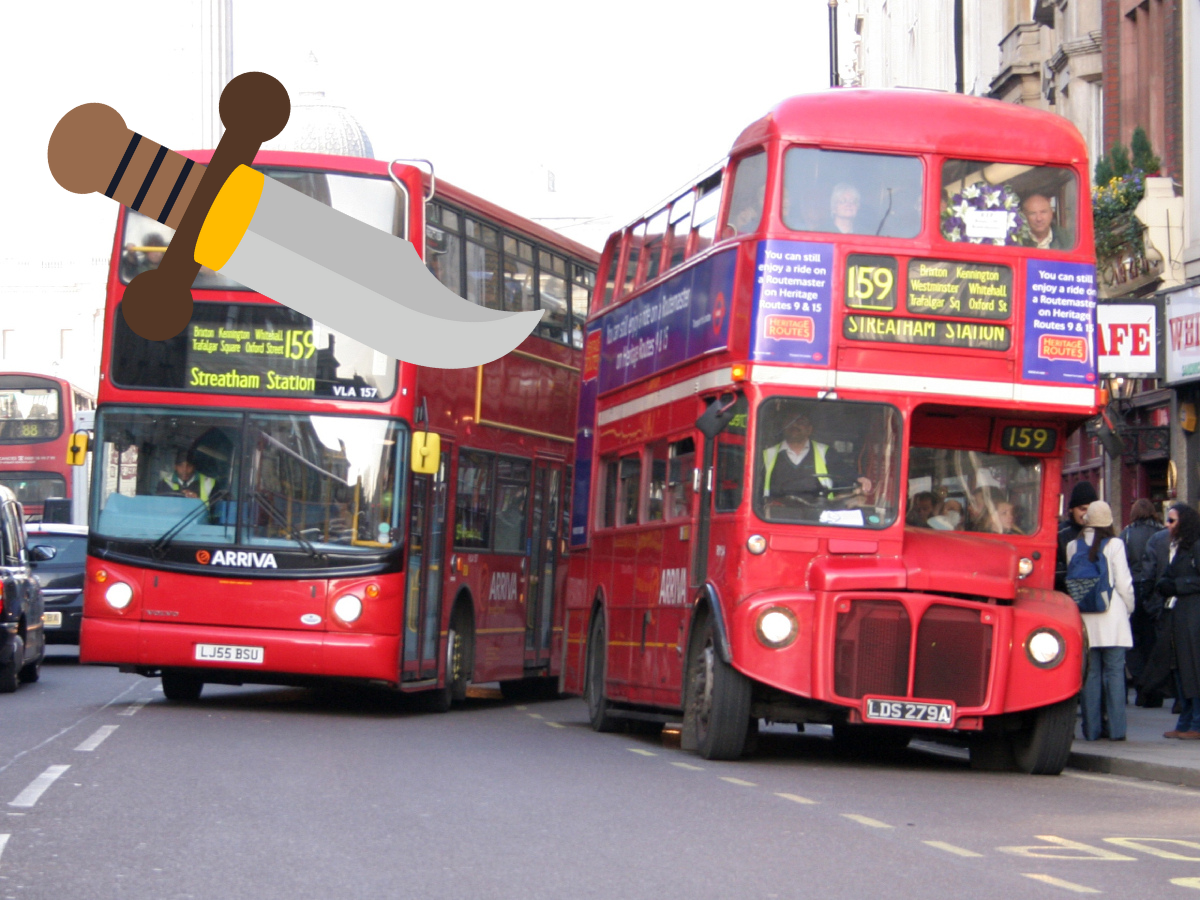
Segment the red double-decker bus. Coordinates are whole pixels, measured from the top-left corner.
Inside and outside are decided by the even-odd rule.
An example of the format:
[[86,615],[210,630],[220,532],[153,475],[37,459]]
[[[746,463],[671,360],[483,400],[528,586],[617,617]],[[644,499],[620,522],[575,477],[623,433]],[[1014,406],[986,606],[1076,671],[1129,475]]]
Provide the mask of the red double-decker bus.
[[[194,313],[186,330],[171,341],[149,342],[130,331],[120,311],[130,278],[157,263],[172,233],[152,218],[124,208],[115,236],[94,446],[95,470],[80,660],[160,676],[168,699],[195,699],[206,683],[300,683],[337,677],[426,692],[440,708],[465,695],[468,683],[501,681],[505,688],[557,686],[561,662],[561,611],[554,607],[555,585],[565,578],[565,495],[573,459],[573,429],[584,323],[594,283],[595,252],[438,179],[415,164],[263,151],[254,167],[321,202],[414,243],[439,281],[471,302],[502,310],[543,309],[541,325],[515,352],[479,368],[440,371],[400,362],[204,268],[193,285]],[[209,153],[187,155],[204,164]]]
[[600,264],[603,292],[587,324],[568,583],[566,687],[585,694],[593,727],[607,731],[623,719],[682,722],[682,744],[709,758],[735,758],[752,742],[760,721],[831,724],[839,742],[903,745],[916,733],[967,743],[975,764],[1057,773],[1069,755],[1084,656],[1080,617],[1070,598],[1053,591],[1061,458],[1066,436],[1096,412],[1093,258],[1085,145],[1073,125],[1053,115],[979,98],[910,91],[845,90],[789,99],[741,132],[725,165],[610,238]]
[[81,420],[85,428],[91,428],[90,417],[78,415],[95,409],[95,400],[92,394],[58,377],[28,373],[0,373],[0,484],[13,490],[29,521],[41,521],[46,500],[56,498],[73,499],[77,488],[73,476],[74,471],[67,463],[68,445]]

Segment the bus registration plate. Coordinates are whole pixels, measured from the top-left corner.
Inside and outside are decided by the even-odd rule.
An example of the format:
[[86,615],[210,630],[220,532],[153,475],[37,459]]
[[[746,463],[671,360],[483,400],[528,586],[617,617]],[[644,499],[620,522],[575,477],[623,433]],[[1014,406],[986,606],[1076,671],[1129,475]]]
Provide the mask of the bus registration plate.
[[48,611],[44,613],[43,623],[46,628],[54,628],[61,627],[62,623],[62,615],[61,611]]
[[209,644],[197,644],[195,650],[195,660],[207,662],[217,661],[256,664],[262,664],[264,657],[264,648],[252,646],[217,645]]
[[867,698],[864,711],[864,719],[872,721],[890,721],[951,727],[954,721],[954,704]]

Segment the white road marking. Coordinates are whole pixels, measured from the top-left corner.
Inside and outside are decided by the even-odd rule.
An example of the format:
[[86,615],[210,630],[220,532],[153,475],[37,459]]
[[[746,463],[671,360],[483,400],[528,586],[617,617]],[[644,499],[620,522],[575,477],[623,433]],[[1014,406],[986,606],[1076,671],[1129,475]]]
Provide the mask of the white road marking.
[[800,804],[809,805],[814,805],[818,802],[801,796],[789,793],[776,793],[775,796]]
[[842,816],[858,823],[869,827],[886,829],[895,828],[893,826],[875,819],[859,814],[843,813]]
[[9,806],[29,808],[34,806],[45,791],[71,767],[67,765],[53,765],[40,775],[13,800],[9,802]]
[[1067,881],[1046,874],[1024,873],[1020,873],[1025,877],[1035,880],[1076,893],[1101,893],[1100,890],[1081,885]]
[[1178,886],[1200,890],[1200,877],[1185,877],[1179,878],[1171,879],[1171,883]]
[[150,701],[147,699],[141,699],[130,704],[123,709],[117,712],[118,715],[127,716],[132,716],[145,706]]
[[1,856],[11,836],[10,834],[0,834],[0,854]]
[[626,748],[631,752],[640,755],[649,757],[658,755],[651,751],[640,748]]
[[671,764],[674,766],[691,771],[703,771],[703,767],[696,766],[685,762],[672,762]]
[[536,713],[528,713],[529,717],[536,719],[541,719],[544,717],[540,714]]
[[550,727],[554,728],[558,728],[560,729],[565,727],[564,725],[558,722],[548,721],[544,723]]
[[962,857],[973,858],[983,857],[982,854],[941,841],[929,841],[927,840],[922,842],[931,847],[945,851]]
[[725,776],[721,776],[721,780],[735,785],[747,787],[757,787],[757,784],[733,777]]
[[118,729],[119,725],[106,725],[101,727],[86,740],[74,749],[81,751],[87,752],[96,750],[105,739]]

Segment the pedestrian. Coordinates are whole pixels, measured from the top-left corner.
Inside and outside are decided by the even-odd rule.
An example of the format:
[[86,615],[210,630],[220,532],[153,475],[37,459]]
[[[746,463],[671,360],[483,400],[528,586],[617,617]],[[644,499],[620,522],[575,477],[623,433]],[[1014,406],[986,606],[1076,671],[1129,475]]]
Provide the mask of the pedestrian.
[[1170,563],[1164,575],[1156,584],[1157,592],[1166,599],[1165,609],[1170,611],[1171,622],[1170,637],[1173,643],[1181,712],[1175,728],[1164,733],[1164,737],[1200,741],[1200,514],[1187,504],[1177,503],[1168,510],[1168,527],[1175,526]]
[[1098,496],[1093,485],[1087,481],[1080,481],[1075,484],[1072,490],[1064,519],[1059,526],[1055,578],[1055,590],[1066,592],[1065,580],[1067,560],[1065,549],[1067,544],[1078,537],[1083,527],[1082,521],[1089,504],[1097,500]]
[[[1124,545],[1134,585],[1135,609],[1130,621],[1133,638],[1133,647],[1127,655],[1127,666],[1131,680],[1136,684],[1139,679],[1154,645],[1156,617],[1149,614],[1146,607],[1158,576],[1153,572],[1142,573],[1143,558],[1149,539],[1163,527],[1150,500],[1142,498],[1135,501],[1130,511],[1131,523],[1121,532],[1120,537]],[[1136,702],[1140,706],[1161,706],[1162,700],[1161,695],[1145,696],[1139,690]]]
[[1154,626],[1154,638],[1145,656],[1142,668],[1135,681],[1138,692],[1138,701],[1141,705],[1160,706],[1164,696],[1177,696],[1173,642],[1171,635],[1173,612],[1165,608],[1165,598],[1158,592],[1157,583],[1166,573],[1176,546],[1179,517],[1178,512],[1168,512],[1165,528],[1150,536],[1143,552],[1140,569],[1142,577],[1151,583],[1144,597],[1143,610]]
[[1126,740],[1126,717],[1125,652],[1133,644],[1129,618],[1134,608],[1133,583],[1122,542],[1115,534],[1111,509],[1104,501],[1096,500],[1087,506],[1080,536],[1068,544],[1065,552],[1068,564],[1076,553],[1086,553],[1093,562],[1102,554],[1107,568],[1107,583],[1110,593],[1107,607],[1103,612],[1081,613],[1090,646],[1087,670],[1081,698],[1083,732],[1085,740],[1094,741],[1102,736],[1103,719],[1107,719],[1108,737],[1114,741]]

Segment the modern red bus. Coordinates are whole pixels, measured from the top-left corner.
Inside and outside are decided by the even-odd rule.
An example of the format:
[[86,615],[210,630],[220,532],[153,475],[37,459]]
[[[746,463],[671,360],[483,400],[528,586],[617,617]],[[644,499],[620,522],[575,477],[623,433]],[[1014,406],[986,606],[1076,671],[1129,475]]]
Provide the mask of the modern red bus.
[[63,379],[39,374],[10,372],[0,374],[0,484],[13,490],[29,521],[41,521],[46,500],[53,498],[73,499],[75,493],[74,470],[67,464],[68,444],[77,427],[78,414],[94,410],[96,405],[93,395]]
[[[506,310],[544,309],[542,324],[515,352],[481,367],[448,371],[399,362],[207,269],[196,276],[193,320],[179,337],[160,342],[143,341],[125,325],[120,306],[127,282],[159,259],[172,233],[150,217],[123,208],[114,243],[94,449],[96,459],[80,659],[161,678],[168,699],[195,699],[207,683],[285,683],[337,678],[426,693],[439,708],[463,697],[470,682],[556,689],[561,665],[561,610],[554,607],[555,586],[565,579],[565,493],[573,460],[573,430],[584,324],[598,259],[596,252],[448,184],[415,164],[264,151],[254,161],[259,171],[373,226],[413,241],[439,281],[471,302]],[[411,447],[433,433],[441,445],[426,467],[410,465]]]
[[726,163],[609,239],[600,264],[602,291],[587,323],[568,582],[566,688],[585,695],[593,727],[606,731],[623,720],[682,721],[682,744],[708,758],[734,758],[752,744],[760,721],[829,724],[838,743],[904,745],[915,734],[966,743],[976,764],[1057,773],[1068,759],[1084,657],[1080,617],[1072,601],[1053,588],[1061,461],[1066,436],[1097,412],[1093,332],[1095,297],[1086,149],[1074,126],[1054,115],[979,98],[912,91],[843,90],[789,99],[741,132]]

